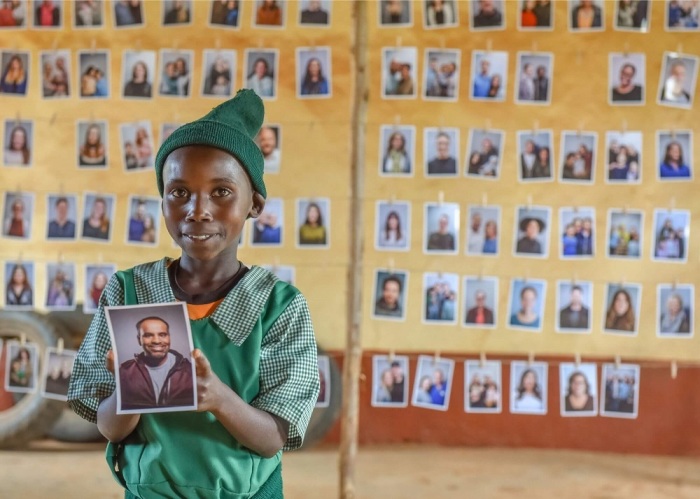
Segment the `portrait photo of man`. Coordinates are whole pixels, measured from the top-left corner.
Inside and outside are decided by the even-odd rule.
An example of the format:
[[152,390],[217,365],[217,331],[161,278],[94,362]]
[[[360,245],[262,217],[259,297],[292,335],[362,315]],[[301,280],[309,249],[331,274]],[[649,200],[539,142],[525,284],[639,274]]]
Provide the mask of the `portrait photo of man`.
[[378,270],[375,277],[375,286],[373,316],[380,319],[405,319],[405,292],[407,281],[407,273],[402,271],[395,270],[390,272]]
[[425,208],[424,238],[425,244],[425,251],[430,252],[440,252],[456,254],[458,250],[457,246],[459,237],[459,204],[455,203],[426,203]]
[[281,141],[281,130],[279,126],[275,125],[264,125],[258,133],[256,140],[264,158],[264,173],[279,173],[281,161],[281,153],[279,145]]
[[557,308],[558,312],[557,331],[567,333],[590,333],[591,328],[590,315],[590,305],[592,301],[592,283],[588,282],[583,282],[559,281],[557,289]]
[[59,239],[68,240],[76,238],[76,199],[74,195],[62,195],[49,195],[47,204],[48,212],[47,220],[49,220],[47,234],[47,239]]
[[457,165],[459,161],[457,157],[459,146],[459,130],[454,128],[426,128],[424,131],[424,146],[426,165],[426,176],[442,176],[457,175]]
[[171,411],[196,409],[196,392],[194,364],[191,359],[193,345],[184,303],[175,303],[152,305],[106,307],[105,310],[114,348],[114,361],[117,374],[118,414]]
[[489,277],[479,277],[469,276],[464,279],[464,320],[463,325],[467,327],[492,328],[496,325],[498,289],[498,282],[497,278]]

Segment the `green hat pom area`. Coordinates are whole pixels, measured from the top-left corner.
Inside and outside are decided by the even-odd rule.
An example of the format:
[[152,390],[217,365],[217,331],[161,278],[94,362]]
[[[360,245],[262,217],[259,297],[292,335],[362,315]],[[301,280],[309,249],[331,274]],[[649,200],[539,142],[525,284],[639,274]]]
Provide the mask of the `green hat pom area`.
[[247,172],[251,180],[254,190],[265,198],[267,193],[263,179],[264,159],[255,139],[264,119],[264,108],[262,100],[253,90],[242,89],[238,91],[234,97],[211,110],[206,116],[178,128],[163,142],[156,156],[155,167],[158,188],[161,198],[164,194],[163,171],[165,162],[169,154],[178,148],[194,145],[211,146],[229,153],[236,158]]

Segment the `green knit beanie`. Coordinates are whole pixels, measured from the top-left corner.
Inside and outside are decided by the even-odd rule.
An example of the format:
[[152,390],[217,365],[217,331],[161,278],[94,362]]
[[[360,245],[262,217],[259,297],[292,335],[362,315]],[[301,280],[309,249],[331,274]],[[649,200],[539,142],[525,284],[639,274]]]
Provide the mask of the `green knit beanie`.
[[262,101],[253,90],[242,89],[231,99],[219,105],[202,118],[179,127],[163,142],[156,156],[155,167],[158,189],[162,198],[164,194],[163,169],[166,159],[170,153],[179,148],[194,145],[211,146],[229,153],[236,158],[247,172],[252,183],[254,190],[266,198],[266,188],[263,180],[264,158],[255,140],[257,134],[262,125],[264,117],[264,107]]

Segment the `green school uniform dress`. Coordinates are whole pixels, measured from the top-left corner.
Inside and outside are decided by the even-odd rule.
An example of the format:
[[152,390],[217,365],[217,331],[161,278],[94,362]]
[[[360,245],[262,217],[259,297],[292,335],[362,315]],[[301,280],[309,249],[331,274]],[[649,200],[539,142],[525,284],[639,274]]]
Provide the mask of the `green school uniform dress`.
[[[289,435],[283,450],[291,450],[300,446],[318,395],[319,383],[315,339],[306,301],[298,290],[260,267],[253,266],[226,296],[212,314],[202,319],[190,321],[194,346],[202,350],[218,377],[248,403],[257,408],[278,416],[289,422]],[[210,412],[164,412],[141,415],[137,428],[120,443],[107,445],[107,460],[117,481],[126,489],[126,497],[245,498],[282,498],[281,451],[271,458],[263,458],[239,444]],[[113,275],[103,293],[96,313],[75,361],[68,397],[71,408],[88,421],[95,422],[99,401],[112,394],[115,388],[114,376],[106,369],[104,360],[111,343],[103,307],[109,305],[123,305],[176,302],[166,271],[171,259],[141,265]]]

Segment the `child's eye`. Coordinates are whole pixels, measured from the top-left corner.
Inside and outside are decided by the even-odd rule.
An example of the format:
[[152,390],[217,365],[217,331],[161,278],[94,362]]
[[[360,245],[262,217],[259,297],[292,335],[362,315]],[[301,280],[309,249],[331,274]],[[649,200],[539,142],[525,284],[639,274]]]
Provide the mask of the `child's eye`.
[[226,188],[218,188],[213,191],[213,196],[216,197],[222,197],[231,195],[232,191]]
[[179,198],[188,196],[187,195],[187,191],[185,189],[181,188],[176,188],[172,190],[171,189],[170,194],[174,197]]

